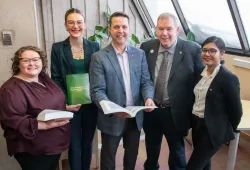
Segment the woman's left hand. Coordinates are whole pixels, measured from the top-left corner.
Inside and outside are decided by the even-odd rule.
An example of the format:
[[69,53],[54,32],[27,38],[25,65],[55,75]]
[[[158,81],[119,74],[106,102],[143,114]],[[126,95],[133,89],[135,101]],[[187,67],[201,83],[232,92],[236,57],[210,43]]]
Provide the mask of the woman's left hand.
[[69,119],[54,119],[56,120],[51,120],[43,122],[44,121],[38,121],[38,130],[45,130],[58,127],[65,125],[68,123],[69,123]]
[[82,104],[78,104],[74,105],[66,105],[66,110],[71,111],[78,111],[80,109],[81,105]]

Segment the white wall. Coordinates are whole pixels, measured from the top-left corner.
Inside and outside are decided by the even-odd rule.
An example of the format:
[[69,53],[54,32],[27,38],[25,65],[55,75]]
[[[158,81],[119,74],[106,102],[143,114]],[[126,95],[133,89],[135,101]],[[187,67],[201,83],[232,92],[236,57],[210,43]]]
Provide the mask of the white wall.
[[[9,47],[4,47],[2,44],[2,38],[0,38],[0,87],[3,82],[7,80],[11,75],[10,69],[11,67],[11,59],[16,50],[18,50],[21,46],[32,45],[37,46],[37,40],[36,25],[35,20],[33,0],[0,0],[0,32],[4,29],[8,29],[13,30],[15,34],[14,37],[14,45]],[[7,154],[5,139],[2,134],[2,130],[0,127],[0,170],[17,170],[21,169],[16,161],[9,157]]]

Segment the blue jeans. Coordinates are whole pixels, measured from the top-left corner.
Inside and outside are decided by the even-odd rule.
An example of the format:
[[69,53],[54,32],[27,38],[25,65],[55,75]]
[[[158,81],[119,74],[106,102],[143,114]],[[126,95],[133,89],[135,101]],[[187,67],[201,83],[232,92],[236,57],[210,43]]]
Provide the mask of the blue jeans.
[[73,119],[71,121],[71,139],[70,143],[68,156],[69,158],[69,165],[70,163],[71,170],[89,170],[90,168],[91,161],[92,155],[92,144],[95,131],[97,122],[97,113],[98,111],[95,105],[91,104],[85,104],[87,105],[82,105],[78,112],[75,112]]

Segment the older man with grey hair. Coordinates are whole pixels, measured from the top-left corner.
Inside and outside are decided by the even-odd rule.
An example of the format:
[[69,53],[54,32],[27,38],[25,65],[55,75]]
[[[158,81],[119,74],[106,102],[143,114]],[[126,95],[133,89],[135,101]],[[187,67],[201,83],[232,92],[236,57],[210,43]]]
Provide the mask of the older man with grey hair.
[[146,42],[141,45],[141,49],[145,51],[149,68],[151,79],[154,83],[155,89],[154,103],[159,107],[152,112],[154,113],[145,113],[144,126],[147,157],[144,166],[145,170],[154,170],[159,169],[158,159],[159,157],[163,134],[168,142],[170,152],[168,161],[170,170],[185,170],[186,162],[185,153],[184,138],[187,134],[189,127],[191,113],[194,100],[193,91],[195,83],[195,78],[198,73],[198,70],[203,67],[203,63],[201,59],[201,48],[197,43],[185,40],[178,37],[180,30],[179,20],[173,15],[169,13],[163,13],[158,17],[156,29],[157,39],[153,39]]

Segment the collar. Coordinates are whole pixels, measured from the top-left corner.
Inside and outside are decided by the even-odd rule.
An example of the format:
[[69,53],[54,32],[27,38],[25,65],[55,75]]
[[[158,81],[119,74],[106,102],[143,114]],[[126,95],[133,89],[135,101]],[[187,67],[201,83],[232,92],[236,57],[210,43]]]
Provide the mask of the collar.
[[161,53],[166,51],[171,54],[173,55],[174,54],[177,42],[177,38],[173,45],[168,48],[164,48],[161,44],[161,42],[159,48],[158,53]]
[[218,72],[220,68],[221,64],[220,64],[218,65],[217,65],[215,69],[214,68],[213,73],[209,76],[207,74],[207,67],[208,69],[207,65],[203,70],[201,74],[201,76],[205,77],[210,77],[215,76]]
[[[113,47],[116,54],[120,54],[120,52],[116,49],[114,45],[112,43],[112,47]],[[125,51],[123,52],[128,52],[128,49],[126,44]]]

